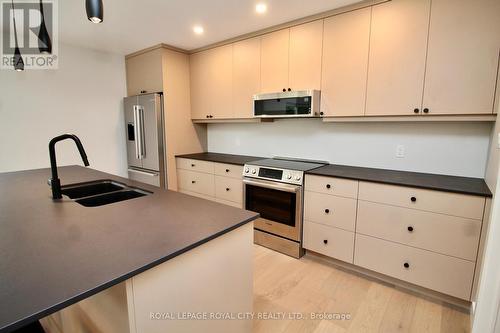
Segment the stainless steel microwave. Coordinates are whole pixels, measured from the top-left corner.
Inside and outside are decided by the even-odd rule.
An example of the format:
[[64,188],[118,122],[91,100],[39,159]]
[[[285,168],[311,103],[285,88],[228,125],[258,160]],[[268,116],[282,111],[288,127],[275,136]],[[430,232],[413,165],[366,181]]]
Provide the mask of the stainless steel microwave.
[[319,111],[320,101],[320,90],[304,90],[302,91],[295,91],[274,93],[258,94],[253,96],[254,106],[254,117],[280,118],[291,117],[316,117],[320,115]]

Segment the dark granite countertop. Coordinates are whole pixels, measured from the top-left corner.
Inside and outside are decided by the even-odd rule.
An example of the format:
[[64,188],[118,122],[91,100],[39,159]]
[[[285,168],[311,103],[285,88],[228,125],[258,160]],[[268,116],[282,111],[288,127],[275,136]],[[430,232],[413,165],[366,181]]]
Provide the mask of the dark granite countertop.
[[[358,180],[422,188],[451,192],[491,197],[492,193],[485,182],[484,179],[434,174],[392,170],[330,164],[307,172],[309,174],[328,176]],[[209,153],[201,153],[178,155],[175,157],[181,157],[216,162],[243,165],[249,162],[266,158],[264,157],[258,157],[208,152]]]
[[88,297],[168,260],[257,218],[258,214],[176,192],[161,189],[79,166],[59,167],[62,185],[99,179],[110,179],[153,192],[147,196],[98,207],[84,207],[66,198],[53,203],[47,181],[50,176],[50,169],[43,169],[4,173],[0,173],[0,332],[8,332]]
[[176,155],[176,157],[208,161],[220,163],[232,164],[237,165],[243,165],[249,162],[266,158],[264,157],[248,156],[242,155],[226,154],[220,153],[206,152],[204,153],[198,153],[190,154]]
[[445,175],[422,173],[370,168],[339,165],[331,164],[307,172],[307,174],[326,176],[390,184],[415,187],[436,190],[459,193],[489,197],[493,196],[484,180],[480,178],[474,178]]

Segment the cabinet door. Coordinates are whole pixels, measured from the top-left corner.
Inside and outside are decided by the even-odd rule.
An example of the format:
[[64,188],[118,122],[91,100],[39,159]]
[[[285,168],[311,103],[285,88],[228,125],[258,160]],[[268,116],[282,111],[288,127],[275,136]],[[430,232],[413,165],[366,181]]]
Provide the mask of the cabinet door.
[[500,0],[432,0],[431,15],[423,107],[428,109],[430,114],[462,114],[493,113],[493,106],[499,53],[500,33]]
[[366,109],[366,115],[413,115],[416,108],[420,112],[422,102],[425,65],[430,7],[430,0],[395,0],[377,5],[372,8],[372,14]]
[[323,43],[323,20],[313,21],[313,22],[296,26],[290,29],[289,56],[289,84],[287,88],[294,90],[320,89],[321,79],[322,41]]
[[253,100],[252,96],[259,93],[260,89],[260,48],[261,42],[259,37],[238,42],[233,44],[233,109],[235,118],[253,118]]
[[229,118],[233,118],[232,101],[232,91],[233,87],[232,72],[233,51],[232,44],[212,49],[208,51],[210,54],[210,62],[209,66],[210,72],[210,88],[207,87],[210,94],[210,115],[217,119]]
[[365,8],[325,19],[324,26],[322,78],[321,89],[321,110],[325,116],[363,116],[365,107],[366,86],[368,62],[371,8]]
[[127,96],[140,95],[142,90],[147,93],[162,92],[163,90],[162,61],[162,49],[158,49],[151,51],[131,57],[126,59]]
[[210,62],[210,53],[206,51],[202,52],[196,53],[190,56],[190,88],[191,110],[191,115],[192,119],[206,119],[210,112],[210,89],[211,85],[210,78],[210,68],[209,70]]
[[261,40],[261,92],[279,92],[288,87],[289,61],[289,29],[284,29],[263,36]]

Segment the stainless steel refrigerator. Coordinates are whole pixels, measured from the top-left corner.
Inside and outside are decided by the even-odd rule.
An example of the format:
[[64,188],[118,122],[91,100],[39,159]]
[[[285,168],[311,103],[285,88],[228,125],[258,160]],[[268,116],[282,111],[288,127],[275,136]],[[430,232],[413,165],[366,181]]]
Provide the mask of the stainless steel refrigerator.
[[125,119],[127,144],[128,172],[129,178],[135,180],[164,188],[167,188],[166,173],[164,134],[163,95],[158,93],[127,97],[124,100]]

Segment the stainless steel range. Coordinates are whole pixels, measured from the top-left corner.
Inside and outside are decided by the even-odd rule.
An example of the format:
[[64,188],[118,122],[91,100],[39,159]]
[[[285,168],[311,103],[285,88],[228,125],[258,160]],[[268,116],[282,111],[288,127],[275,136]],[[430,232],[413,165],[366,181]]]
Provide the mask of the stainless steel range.
[[277,158],[254,161],[250,164],[245,164],[243,171],[243,201],[246,209],[260,213],[261,217],[254,224],[254,242],[299,259],[304,253],[302,246],[303,202],[303,194],[304,172],[323,166],[328,162],[291,159]]

